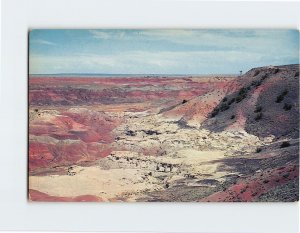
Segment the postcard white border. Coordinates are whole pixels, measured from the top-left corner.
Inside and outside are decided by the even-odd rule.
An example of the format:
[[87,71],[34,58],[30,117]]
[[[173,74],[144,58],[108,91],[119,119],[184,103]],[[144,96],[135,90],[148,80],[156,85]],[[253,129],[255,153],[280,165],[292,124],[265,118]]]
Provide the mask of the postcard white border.
[[300,8],[300,2],[267,2],[263,3],[235,2],[228,3],[224,2],[176,1],[167,0],[163,1],[130,1],[114,0],[108,1],[81,0],[2,0],[1,55],[0,112],[0,141],[1,147],[0,158],[0,230],[88,231],[181,232],[272,233],[299,233],[299,203],[260,203],[228,203],[145,203],[121,204],[95,203],[28,203],[26,195],[27,181],[27,77],[27,33],[29,29],[36,28],[299,28],[300,18],[298,12]]

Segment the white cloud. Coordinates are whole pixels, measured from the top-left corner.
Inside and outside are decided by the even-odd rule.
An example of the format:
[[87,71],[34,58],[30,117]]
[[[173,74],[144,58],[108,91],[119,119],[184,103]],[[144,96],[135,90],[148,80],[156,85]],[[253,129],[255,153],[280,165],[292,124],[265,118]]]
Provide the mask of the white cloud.
[[226,29],[228,30],[206,29],[199,30],[195,29],[146,29],[144,30],[89,30],[89,31],[95,39],[110,40],[110,39],[121,40],[131,40],[132,42],[147,41],[151,41],[155,43],[159,43],[159,41],[164,41],[174,43],[180,45],[189,45],[201,47],[202,49],[213,50],[211,49],[220,50],[229,50],[246,49],[250,51],[262,51],[268,48],[268,52],[271,51],[278,52],[278,48],[284,48],[284,43],[288,43],[286,35],[282,30],[276,30],[266,29],[254,30],[248,29],[242,30]]
[[114,38],[115,39],[124,39],[125,33],[124,31],[117,30],[113,31],[101,30],[89,30],[89,31],[93,36],[94,38],[99,39],[110,39]]
[[170,30],[142,30],[138,33],[146,37],[142,39],[155,40],[164,40],[175,43],[181,44],[192,45],[196,45],[211,48],[213,47],[218,48],[226,48],[235,50],[237,48],[246,48],[254,50],[259,50],[263,48],[275,46],[281,43],[287,39],[284,33],[280,30],[270,30],[266,29],[256,30],[236,30],[232,29],[224,30],[211,29],[201,30],[197,30],[189,29],[185,30],[175,29]]
[[52,46],[57,44],[46,40],[38,39],[34,40],[32,40],[31,43],[41,44],[45,45],[49,45]]
[[217,68],[225,65],[230,66],[230,64],[241,64],[241,56],[243,56],[243,61],[247,60],[247,63],[258,63],[262,58],[262,54],[252,53],[244,54],[243,52],[237,51],[231,51],[227,52],[219,51],[212,52],[208,51],[182,52],[160,52],[134,51],[114,55],[104,55],[106,56],[91,54],[79,54],[72,56],[38,56],[32,55],[30,58],[30,73],[62,73],[67,72],[71,73],[76,72],[115,73],[195,73],[207,72],[206,67],[210,66],[214,66]]

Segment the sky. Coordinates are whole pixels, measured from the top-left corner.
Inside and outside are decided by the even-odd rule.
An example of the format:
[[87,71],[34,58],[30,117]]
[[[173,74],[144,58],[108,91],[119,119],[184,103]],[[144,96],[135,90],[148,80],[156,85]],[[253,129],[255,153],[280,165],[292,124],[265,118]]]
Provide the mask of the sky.
[[118,74],[237,74],[241,70],[245,72],[251,68],[263,66],[274,65],[294,64],[299,63],[299,30],[256,30],[252,29],[242,30],[217,29],[211,30],[198,29],[176,30],[161,29],[141,30],[122,30],[118,29],[104,30],[47,30],[31,30],[29,36],[29,74],[38,74],[79,73]]

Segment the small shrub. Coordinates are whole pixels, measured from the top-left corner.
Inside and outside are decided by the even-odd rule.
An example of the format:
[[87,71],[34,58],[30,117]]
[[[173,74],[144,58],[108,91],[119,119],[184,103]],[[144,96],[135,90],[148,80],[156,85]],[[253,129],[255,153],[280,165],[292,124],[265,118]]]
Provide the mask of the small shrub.
[[238,103],[242,101],[242,100],[246,98],[246,95],[244,94],[242,95],[237,96],[235,100],[237,104]]
[[290,143],[288,141],[284,141],[284,143],[283,141],[280,147],[281,148],[285,148],[290,146]]
[[169,184],[167,182],[165,185],[166,188],[169,188]]
[[233,115],[229,118],[232,119],[236,118],[235,117],[235,115]]
[[262,83],[262,81],[258,81],[255,86],[256,87],[260,86]]
[[227,101],[227,97],[224,97],[222,101],[225,102]]
[[242,95],[246,94],[247,92],[246,88],[242,87],[244,88],[241,88],[238,94],[239,95],[241,96]]
[[286,178],[286,180],[289,176],[288,172],[287,174],[286,172],[283,176],[283,178]]
[[182,102],[182,104],[184,104],[188,101],[184,99]]
[[220,107],[220,109],[222,112],[227,110],[231,107],[226,103],[223,103]]
[[277,95],[276,103],[279,103],[283,101],[286,94],[287,95],[288,94],[288,90],[286,88],[278,97]]
[[288,94],[288,90],[286,88],[282,93],[283,97],[284,96]]
[[261,148],[257,148],[256,151],[256,153],[259,153],[263,150]]
[[263,183],[265,184],[269,183],[269,180],[264,180]]
[[261,112],[262,111],[262,107],[261,106],[257,106],[254,111],[256,113]]
[[242,189],[240,193],[243,194],[245,191],[246,193],[247,188],[246,187]]
[[255,121],[259,121],[262,117],[264,115],[260,112],[256,115],[255,120]]
[[251,85],[255,87],[257,87],[261,85],[262,81],[258,80],[257,81],[253,81]]
[[256,70],[253,75],[253,77],[258,75],[260,71]]
[[217,114],[218,116],[219,111],[219,110],[220,109],[216,108],[211,112],[211,116],[212,118],[216,116]]
[[283,95],[279,95],[278,97],[277,95],[276,103],[279,103],[283,101],[284,97]]
[[262,81],[268,77],[268,76],[269,75],[265,74],[261,77],[261,81]]
[[228,103],[228,105],[231,105],[235,100],[235,98],[232,98]]
[[247,97],[247,89],[243,87],[243,88],[240,89],[238,93],[238,95],[235,100],[237,104],[238,103],[240,102]]
[[284,110],[287,111],[291,109],[292,107],[292,105],[287,103],[285,103],[283,107]]

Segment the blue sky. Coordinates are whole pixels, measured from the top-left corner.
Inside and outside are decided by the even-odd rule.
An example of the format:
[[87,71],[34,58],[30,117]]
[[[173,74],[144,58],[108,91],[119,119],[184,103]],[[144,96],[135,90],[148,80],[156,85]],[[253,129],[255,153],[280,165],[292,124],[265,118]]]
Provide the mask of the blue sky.
[[219,30],[149,30],[32,30],[29,36],[29,74],[77,73],[100,73],[123,74],[235,74],[241,70],[246,71],[254,67],[270,65],[279,65],[299,63],[299,32],[295,30],[229,30],[225,29]]

